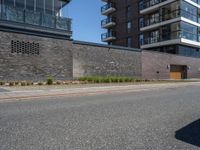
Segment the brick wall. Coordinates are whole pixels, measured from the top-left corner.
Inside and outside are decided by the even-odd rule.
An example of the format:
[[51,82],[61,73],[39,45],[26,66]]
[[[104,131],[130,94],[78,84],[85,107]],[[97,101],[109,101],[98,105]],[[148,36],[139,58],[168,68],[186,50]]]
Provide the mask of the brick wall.
[[96,75],[103,76],[111,75],[116,76],[124,76],[141,77],[141,52],[139,52],[133,49],[129,49],[124,47],[122,48],[109,46],[105,46],[97,44],[87,43],[82,43],[84,42],[79,43],[75,42],[73,48],[73,73],[74,77],[91,76],[98,76]]
[[[145,79],[169,79],[170,77],[170,68],[167,66],[174,65],[183,65],[188,67],[188,78],[200,78],[200,59],[198,58],[187,57],[174,55],[163,53],[148,51],[143,51],[142,54],[142,77]],[[159,72],[159,74],[156,73]]]
[[[0,81],[7,81],[30,80],[36,81],[45,80],[49,76],[53,76],[55,79],[64,80],[85,76],[105,76],[109,75],[118,76],[129,76],[147,79],[169,79],[170,68],[169,67],[171,64],[188,66],[188,78],[200,78],[200,59],[198,58],[179,56],[161,53],[149,51],[141,51],[137,49],[115,46],[109,46],[91,43],[66,40],[49,38],[41,37],[37,36],[13,33],[3,32],[0,31]],[[27,43],[35,43],[39,44],[39,55],[25,54],[16,52],[12,53],[11,44],[11,40]],[[23,48],[27,50],[28,48]]]
[[[56,79],[72,79],[72,53],[71,49],[72,47],[72,42],[70,41],[58,39],[40,37],[36,36],[21,34],[2,32],[0,32],[0,80],[8,81],[9,80],[36,80],[34,81],[42,80],[46,80],[47,77],[51,75]],[[28,42],[33,43],[31,42],[39,43],[39,55],[26,54],[18,53],[11,53],[11,40],[28,43]]]

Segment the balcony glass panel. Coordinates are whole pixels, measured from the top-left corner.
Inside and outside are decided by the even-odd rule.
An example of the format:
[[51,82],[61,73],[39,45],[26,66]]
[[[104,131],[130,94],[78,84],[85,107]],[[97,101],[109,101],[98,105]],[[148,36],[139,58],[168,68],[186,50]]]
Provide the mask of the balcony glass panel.
[[18,22],[23,23],[24,21],[24,10],[19,8],[15,8],[11,6],[4,6],[4,11],[5,9],[3,17],[4,20]]
[[164,6],[160,9],[161,15],[162,22],[163,21],[168,20],[179,17],[180,15],[180,10],[179,12],[180,8],[180,2],[178,1]]
[[182,12],[181,10],[181,16],[182,16],[193,21],[197,22],[198,20],[198,16],[197,18],[198,12],[197,6],[196,8],[195,6],[188,4],[190,3],[188,3],[184,1],[182,1],[181,4],[181,8]]
[[55,28],[55,16],[49,15],[51,14],[42,14],[42,26],[51,28]]
[[150,44],[159,42],[164,41],[170,40],[183,38],[186,39],[194,41],[196,41],[200,42],[200,29],[199,29],[195,26],[188,24],[184,22],[176,22],[178,23],[169,24],[171,25],[164,26],[161,28],[161,32],[157,31],[153,31],[148,34],[146,34],[145,41],[145,42],[141,44]]
[[184,22],[181,22],[181,31],[182,29],[181,37],[187,39],[194,41],[198,41],[198,35],[197,37],[198,33],[198,27],[196,26],[194,26]]
[[161,30],[162,32],[162,37],[161,35],[163,41],[167,40],[176,39],[180,37],[180,36],[179,32],[176,31],[180,31],[180,23],[178,22],[179,23],[168,24],[170,25],[163,26]]
[[151,7],[167,0],[141,0],[139,3],[139,9],[141,10]]
[[110,8],[115,8],[115,4],[113,3],[109,3],[101,7],[101,12],[103,12]]
[[101,39],[104,40],[110,37],[116,37],[116,32],[112,31],[110,31],[101,35]]
[[117,21],[115,20],[117,19],[113,17],[109,17],[101,21],[101,25],[103,26],[109,23]]
[[25,17],[26,15],[25,19],[25,23],[35,25],[41,25],[41,19],[42,21],[41,14],[42,13],[31,11],[27,11],[29,10],[25,11]]
[[64,29],[70,31],[71,31],[71,19],[59,17],[56,17],[56,28],[59,29]]
[[[21,23],[38,26],[50,28],[55,29],[59,29],[64,30],[71,31],[71,19],[63,17],[60,15],[64,16],[64,14],[62,15],[60,11],[62,10],[64,2],[56,2],[59,0],[46,0],[46,4],[44,7],[44,1],[38,0],[27,0],[27,3],[23,3],[26,1],[22,0],[6,0],[4,4],[0,4],[0,20],[7,21],[9,21],[17,23]],[[54,2],[56,3],[54,5],[53,1]],[[55,6],[55,7],[52,6],[56,5]],[[51,9],[46,9],[49,8]],[[53,13],[56,12],[58,13]]]
[[34,5],[35,7],[34,2],[34,0],[30,0],[26,1],[26,9],[32,11],[34,11],[35,10]]

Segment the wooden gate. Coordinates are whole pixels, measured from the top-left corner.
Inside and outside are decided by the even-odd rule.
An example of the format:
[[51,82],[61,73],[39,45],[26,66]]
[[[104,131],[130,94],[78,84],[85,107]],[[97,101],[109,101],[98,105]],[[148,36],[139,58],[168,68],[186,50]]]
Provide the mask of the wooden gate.
[[171,65],[170,68],[170,79],[186,79],[187,77],[187,66],[175,65]]

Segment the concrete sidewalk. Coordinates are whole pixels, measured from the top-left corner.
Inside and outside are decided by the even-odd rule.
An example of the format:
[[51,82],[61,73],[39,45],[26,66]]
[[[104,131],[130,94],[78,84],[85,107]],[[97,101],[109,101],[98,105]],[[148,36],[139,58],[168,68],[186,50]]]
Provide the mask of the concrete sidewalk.
[[200,82],[179,82],[175,83],[166,83],[146,84],[121,84],[113,85],[115,84],[109,85],[110,84],[104,85],[106,84],[100,85],[102,84],[91,85],[87,85],[67,86],[44,86],[40,87],[38,86],[22,88],[20,87],[2,87],[0,91],[0,102],[5,101],[13,100],[34,99],[38,99],[47,97],[68,96],[74,96],[93,95],[100,94],[105,93],[103,94],[116,93],[137,92],[155,90],[169,88],[175,88],[188,86],[192,85],[196,86],[200,86]]

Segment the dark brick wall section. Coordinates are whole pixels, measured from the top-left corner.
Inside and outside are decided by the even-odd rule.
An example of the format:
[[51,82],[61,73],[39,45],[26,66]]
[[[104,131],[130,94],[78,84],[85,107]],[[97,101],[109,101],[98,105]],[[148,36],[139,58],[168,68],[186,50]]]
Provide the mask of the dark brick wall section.
[[124,76],[141,77],[141,52],[135,51],[134,51],[119,49],[100,46],[79,44],[74,44],[73,51],[73,69],[74,67],[73,73],[74,77],[91,76],[105,76],[109,75],[118,76]]
[[[143,51],[142,54],[142,77],[145,79],[169,79],[170,77],[170,68],[167,67],[170,65],[184,65],[188,67],[188,78],[200,78],[200,59],[198,58],[187,57],[174,55],[163,53],[148,51]],[[156,73],[159,71],[159,74]]]
[[[4,81],[28,80],[32,80],[37,81],[42,80],[46,80],[47,77],[51,75],[56,79],[72,79],[72,50],[71,52],[72,45],[71,41],[49,38],[45,38],[41,37],[22,34],[10,33],[4,32],[0,32],[0,81],[4,80]],[[35,55],[18,53],[11,53],[11,40],[18,41],[28,43],[26,42],[34,43],[32,42],[39,43],[39,55]]]

